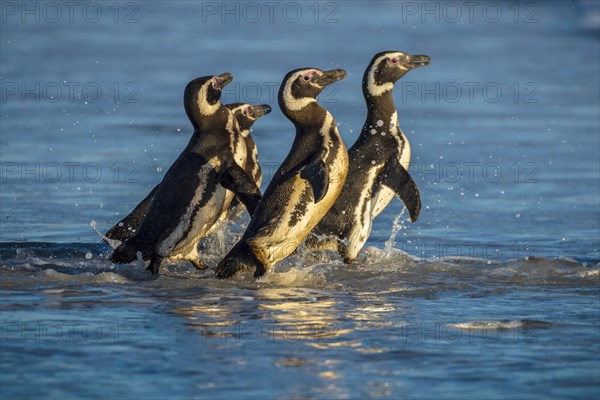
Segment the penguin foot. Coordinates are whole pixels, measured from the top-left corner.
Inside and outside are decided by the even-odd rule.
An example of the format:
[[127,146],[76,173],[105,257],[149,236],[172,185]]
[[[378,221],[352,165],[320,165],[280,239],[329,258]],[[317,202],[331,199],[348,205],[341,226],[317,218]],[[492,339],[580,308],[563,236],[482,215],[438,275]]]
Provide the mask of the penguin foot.
[[259,265],[257,265],[257,266],[254,273],[254,278],[259,278],[263,276],[266,272],[266,271],[265,267],[261,264]]
[[343,261],[345,264],[349,264],[353,263],[356,258],[357,257],[353,257],[346,255],[342,255],[343,257]]
[[154,255],[151,260],[150,263],[147,268],[153,275],[157,275],[159,272],[160,265],[163,259],[163,257],[158,255]]
[[136,259],[136,255],[137,251],[136,247],[129,244],[129,243],[125,242],[120,245],[113,253],[110,259],[112,263],[117,264],[126,264],[130,263]]
[[215,271],[215,277],[219,279],[224,279],[232,276],[242,269],[254,267],[257,269],[262,268],[262,264],[255,257],[247,243],[243,242],[238,242],[218,265]]
[[231,264],[227,264],[229,265],[219,265],[215,271],[215,277],[218,279],[226,279],[231,277],[237,273],[239,268],[235,268],[235,266]]
[[209,267],[204,264],[203,264],[201,260],[197,259],[191,259],[193,260],[189,260],[193,265],[196,269],[200,270],[204,270],[208,268]]

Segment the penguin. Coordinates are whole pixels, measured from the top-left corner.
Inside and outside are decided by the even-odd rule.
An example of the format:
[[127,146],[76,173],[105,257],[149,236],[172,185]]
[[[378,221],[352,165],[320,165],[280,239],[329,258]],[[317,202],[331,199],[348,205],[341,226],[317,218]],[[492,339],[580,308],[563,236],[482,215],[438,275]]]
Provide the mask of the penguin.
[[190,81],[184,90],[184,105],[186,113],[192,124],[194,132],[187,146],[167,172],[154,193],[147,213],[136,233],[120,245],[111,256],[112,263],[128,263],[134,260],[139,251],[144,259],[150,259],[148,269],[156,275],[164,257],[174,257],[190,260],[197,268],[203,268],[198,258],[196,244],[206,233],[229,205],[226,201],[228,189],[234,193],[252,215],[261,197],[259,189],[240,164],[245,165],[245,160],[236,159],[235,143],[245,142],[239,137],[239,128],[231,110],[221,104],[222,88],[234,79],[230,73],[201,77]]
[[283,113],[296,127],[295,139],[288,155],[275,173],[241,239],[217,266],[215,273],[216,278],[228,278],[243,268],[254,267],[254,277],[260,277],[272,266],[292,253],[331,207],[342,189],[348,170],[348,154],[332,115],[316,101],[316,96],[327,86],[346,77],[346,72],[340,69],[324,71],[314,68],[300,68],[290,72],[284,77],[278,93],[278,103]]
[[[241,135],[245,142],[247,154],[245,171],[255,182],[256,186],[260,188],[262,181],[262,172],[258,160],[257,147],[250,133],[250,129],[257,119],[271,112],[271,107],[265,104],[263,105],[255,106],[245,103],[233,103],[224,105],[233,112],[239,126]],[[136,233],[149,210],[152,200],[160,184],[159,182],[150,192],[134,209],[134,210],[107,231],[105,237],[112,240],[122,242],[132,237]],[[231,218],[240,214],[241,212],[237,198],[234,198],[230,206],[229,210],[235,209],[230,213],[233,215],[228,215],[226,210],[222,215],[220,220],[224,219],[224,216]],[[210,230],[213,231],[216,225]]]
[[[251,177],[258,188],[262,183],[262,171],[258,159],[258,150],[255,142],[250,134],[250,129],[257,119],[271,112],[271,107],[266,104],[255,106],[245,103],[234,103],[226,105],[233,113],[238,123],[241,136],[245,143],[245,149],[246,153],[243,157],[246,159],[245,168],[247,175]],[[233,219],[241,214],[242,210],[238,207],[239,203],[238,199],[234,197],[231,202],[229,209],[223,213],[220,219],[222,221],[226,219]],[[242,151],[241,146],[237,146],[240,148],[236,151]]]
[[367,115],[366,120],[357,140],[348,151],[350,161],[349,174],[352,178],[348,180],[336,202],[328,213],[313,230],[306,243],[308,249],[324,249],[337,251],[348,264],[355,259],[367,240],[371,232],[373,219],[380,214],[396,195],[407,207],[412,223],[418,219],[421,207],[420,192],[415,182],[408,172],[411,153],[409,141],[398,125],[398,118],[392,95],[394,83],[412,69],[429,64],[430,58],[425,55],[411,55],[396,51],[385,51],[375,55],[366,69],[362,82],[362,88],[367,107]]

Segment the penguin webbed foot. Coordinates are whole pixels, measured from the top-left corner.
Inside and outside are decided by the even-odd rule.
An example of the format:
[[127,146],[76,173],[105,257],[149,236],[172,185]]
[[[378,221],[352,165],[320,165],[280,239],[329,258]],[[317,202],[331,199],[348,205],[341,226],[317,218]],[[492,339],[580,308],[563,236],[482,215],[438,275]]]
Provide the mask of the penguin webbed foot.
[[153,275],[157,275],[159,272],[160,265],[163,259],[163,257],[158,255],[154,255],[151,260],[150,263],[146,269],[150,271]]
[[238,272],[240,268],[239,268],[232,262],[230,262],[226,264],[220,263],[215,270],[215,277],[218,279],[225,279],[229,278],[233,276]]
[[265,267],[262,265],[258,265],[255,270],[254,274],[254,278],[259,278],[265,275],[266,271]]
[[201,260],[197,259],[192,259],[194,260],[189,260],[192,264],[197,270],[204,270],[208,268],[209,267],[204,264],[203,264]]
[[254,255],[248,244],[242,241],[243,242],[238,242],[225,258],[220,262],[215,270],[215,277],[219,279],[225,279],[231,277],[241,270],[255,267],[255,277],[260,276],[265,272],[264,266],[262,264]]

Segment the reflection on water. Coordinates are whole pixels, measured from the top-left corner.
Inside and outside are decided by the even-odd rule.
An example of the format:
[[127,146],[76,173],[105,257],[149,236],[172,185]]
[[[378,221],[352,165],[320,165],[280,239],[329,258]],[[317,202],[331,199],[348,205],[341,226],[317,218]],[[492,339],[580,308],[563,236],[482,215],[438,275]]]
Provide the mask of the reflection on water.
[[203,336],[218,338],[231,338],[239,341],[280,340],[304,340],[315,341],[338,338],[346,334],[351,330],[340,328],[339,312],[333,299],[324,297],[322,294],[283,288],[256,289],[246,296],[204,297],[186,301],[186,306],[174,308],[173,312],[187,320],[187,325]]

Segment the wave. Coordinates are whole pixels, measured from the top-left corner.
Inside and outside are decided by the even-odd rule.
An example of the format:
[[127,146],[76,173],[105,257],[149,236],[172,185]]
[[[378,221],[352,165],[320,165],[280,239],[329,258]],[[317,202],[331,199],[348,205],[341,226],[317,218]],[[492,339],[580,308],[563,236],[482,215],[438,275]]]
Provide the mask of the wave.
[[[394,248],[367,247],[353,264],[344,264],[337,255],[329,252],[309,252],[300,248],[296,254],[281,262],[265,276],[257,280],[252,279],[252,271],[244,271],[229,281],[217,281],[212,270],[198,271],[189,263],[183,262],[166,265],[161,268],[161,275],[157,277],[148,273],[142,265],[114,265],[108,260],[111,250],[106,244],[90,243],[7,242],[0,244],[0,272],[3,276],[2,288],[8,288],[11,282],[58,282],[89,284],[142,284],[146,281],[173,282],[185,280],[204,286],[241,286],[250,288],[271,287],[299,287],[347,290],[358,290],[375,293],[396,292],[410,296],[433,296],[440,290],[468,291],[475,289],[479,295],[485,295],[509,286],[567,286],[578,287],[600,286],[600,261],[582,261],[565,257],[531,257],[515,260],[500,261],[469,257],[449,257],[432,260],[423,259]],[[204,257],[209,265],[215,265],[223,254],[227,246],[215,240],[203,243]]]

